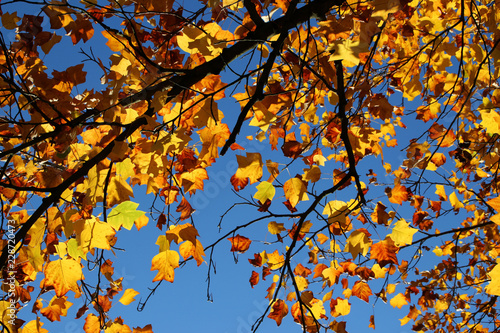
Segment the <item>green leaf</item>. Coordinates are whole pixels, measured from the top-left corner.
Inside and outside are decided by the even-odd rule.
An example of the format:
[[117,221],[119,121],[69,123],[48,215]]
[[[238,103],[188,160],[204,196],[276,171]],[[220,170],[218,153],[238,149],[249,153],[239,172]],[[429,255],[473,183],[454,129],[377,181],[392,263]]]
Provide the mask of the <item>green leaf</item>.
[[130,201],[126,201],[121,203],[113,209],[108,216],[108,223],[117,231],[122,225],[125,229],[129,230],[133,227],[134,221],[140,217],[145,214],[145,212],[136,210],[139,204]]

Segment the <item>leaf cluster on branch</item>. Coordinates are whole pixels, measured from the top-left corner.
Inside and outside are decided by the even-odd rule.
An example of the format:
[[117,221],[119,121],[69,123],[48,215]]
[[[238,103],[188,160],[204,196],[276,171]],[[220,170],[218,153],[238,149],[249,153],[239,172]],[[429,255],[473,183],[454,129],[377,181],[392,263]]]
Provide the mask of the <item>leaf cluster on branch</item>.
[[[76,298],[83,302],[76,315],[85,332],[132,332],[125,319],[108,316],[113,303],[132,304],[139,292],[123,286],[123,278],[114,272],[113,255],[123,232],[156,232],[158,253],[150,258],[154,285],[138,304],[141,311],[164,280],[175,284],[176,272],[186,264],[208,265],[207,273],[207,297],[211,299],[211,278],[215,271],[216,247],[245,259],[240,265],[248,271],[250,287],[267,284],[267,307],[252,327],[255,332],[267,316],[280,326],[284,320],[296,321],[304,332],[348,332],[351,308],[361,301],[373,304],[383,301],[402,311],[402,322],[418,332],[495,332],[499,330],[497,297],[500,293],[500,201],[499,197],[500,73],[500,10],[498,0],[422,0],[204,0],[182,3],[171,0],[19,0],[0,3],[0,236],[3,297],[0,301],[0,324],[5,332],[45,332],[43,321],[63,321]],[[220,195],[232,199],[209,235],[198,233],[195,198],[202,194],[216,166],[235,160],[236,168],[223,186],[234,189]],[[144,187],[149,208],[132,198]],[[37,320],[23,321],[28,303]],[[375,329],[376,318],[372,314],[365,325]],[[148,325],[133,332],[152,332],[153,326]],[[238,213],[237,223],[223,223]],[[68,53],[82,60],[74,64]]]

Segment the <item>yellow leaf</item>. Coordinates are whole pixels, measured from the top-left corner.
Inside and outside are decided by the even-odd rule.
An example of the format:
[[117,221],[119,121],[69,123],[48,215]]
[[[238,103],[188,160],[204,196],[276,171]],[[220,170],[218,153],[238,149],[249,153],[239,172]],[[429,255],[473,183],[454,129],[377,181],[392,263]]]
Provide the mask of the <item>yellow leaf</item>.
[[110,58],[112,62],[111,71],[113,71],[123,76],[126,76],[129,72],[129,68],[131,64],[131,62],[127,59],[118,55],[114,54],[110,56]]
[[396,307],[400,309],[403,308],[401,307],[408,304],[408,302],[406,298],[402,293],[398,293],[397,295],[393,297],[390,301],[391,307],[392,305],[395,309]]
[[324,209],[322,214],[328,216],[328,222],[331,223],[337,222],[341,225],[345,224],[347,213],[348,215],[348,210],[347,203],[346,203],[342,201],[335,200],[328,202]]
[[281,268],[284,264],[284,256],[279,254],[278,250],[276,250],[272,253],[267,254],[268,261],[267,262],[268,265],[271,270],[275,270]]
[[111,225],[105,222],[99,221],[94,216],[91,220],[86,220],[84,224],[83,229],[81,233],[77,233],[77,239],[78,243],[82,246],[85,252],[92,250],[93,248],[97,248],[109,250],[111,249],[109,242],[110,238],[115,235],[115,231]]
[[490,276],[490,281],[488,285],[485,289],[485,292],[491,295],[495,295],[500,296],[500,265],[496,264],[494,268],[488,273],[489,278]]
[[128,305],[134,301],[136,296],[140,293],[131,288],[127,289],[126,289],[124,293],[118,301],[124,305]]
[[304,175],[303,179],[306,181],[316,182],[320,180],[321,175],[321,171],[319,167],[315,165],[312,166],[312,167],[308,169],[304,169]]
[[254,196],[255,199],[259,200],[261,204],[264,204],[268,199],[272,201],[273,198],[275,194],[275,189],[271,182],[263,181],[256,187],[258,191],[257,192]]
[[335,311],[337,315],[337,316],[341,316],[348,315],[350,312],[351,306],[347,299],[339,299],[338,298],[337,303],[335,306]]
[[154,278],[152,282],[163,280],[173,282],[175,274],[174,271],[175,268],[179,267],[179,254],[175,251],[169,250],[169,244],[167,240],[165,240],[160,247],[161,252],[155,256],[152,260],[152,264],[151,271],[158,270],[158,272]]
[[196,238],[196,242],[194,245],[191,241],[187,241],[183,243],[179,246],[179,252],[184,259],[188,259],[191,255],[196,260],[197,264],[197,266],[200,266],[204,261],[203,257],[205,256],[204,250],[202,245],[200,241]]
[[353,41],[349,39],[347,40],[342,40],[334,41],[330,47],[332,54],[329,59],[329,61],[341,60],[345,60],[345,62],[342,64],[348,67],[353,67],[360,63],[359,54],[362,53],[369,52],[369,44],[364,41]]
[[74,304],[68,301],[66,296],[60,297],[54,296],[51,300],[47,307],[43,308],[40,312],[47,318],[51,321],[61,321],[60,316],[67,316],[67,312],[70,307]]
[[295,207],[299,201],[308,201],[309,199],[307,195],[307,189],[302,180],[298,178],[293,178],[286,181],[283,187],[286,199],[288,199],[292,207]]
[[71,289],[75,294],[80,295],[80,289],[77,283],[78,281],[83,279],[82,269],[80,263],[73,259],[59,259],[48,263],[44,269],[45,277],[41,284],[41,288],[48,288],[53,287],[58,297],[64,296]]
[[452,206],[453,207],[455,211],[457,211],[461,208],[464,208],[464,204],[458,199],[456,194],[454,191],[449,197],[449,201]]
[[274,221],[273,221],[268,224],[268,229],[271,234],[276,235],[281,233],[281,232],[286,230],[283,223],[278,223]]
[[443,185],[436,185],[436,189],[435,194],[437,194],[440,198],[441,201],[448,201],[448,197],[447,196]]
[[262,169],[263,165],[261,155],[258,153],[247,153],[246,157],[239,155],[237,155],[238,168],[235,174],[231,178],[231,182],[235,189],[236,190],[243,189],[248,183],[252,184],[260,180],[263,174],[263,170]]
[[118,176],[112,177],[108,187],[107,196],[107,201],[109,206],[113,206],[122,202],[129,201],[130,197],[134,197],[132,188],[130,186],[122,177]]
[[349,252],[353,255],[353,260],[357,258],[359,254],[366,256],[370,247],[372,242],[366,229],[361,230],[357,229],[352,232],[346,242],[345,252]]
[[407,244],[411,244],[413,240],[413,236],[418,230],[409,226],[409,224],[403,219],[399,219],[396,223],[391,234],[388,235],[394,242],[396,246],[406,245]]
[[480,112],[482,120],[480,124],[483,128],[485,128],[487,133],[490,134],[499,134],[500,132],[500,116],[497,112],[493,110],[489,111],[480,110]]
[[49,331],[45,329],[41,328],[44,324],[37,319],[38,320],[33,320],[24,325],[22,329],[18,332],[21,333],[48,333]]

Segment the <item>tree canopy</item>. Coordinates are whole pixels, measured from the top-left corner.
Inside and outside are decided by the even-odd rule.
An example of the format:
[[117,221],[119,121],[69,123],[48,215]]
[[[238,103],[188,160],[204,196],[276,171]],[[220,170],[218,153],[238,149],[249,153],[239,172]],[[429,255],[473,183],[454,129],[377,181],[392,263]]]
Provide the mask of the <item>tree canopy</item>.
[[[46,332],[43,322],[64,321],[73,298],[84,302],[76,314],[85,332],[153,332],[155,326],[130,327],[126,319],[109,317],[110,306],[118,302],[142,309],[162,282],[176,283],[175,273],[187,266],[199,266],[197,275],[208,274],[208,289],[218,255],[238,257],[252,287],[266,285],[268,306],[252,328],[256,331],[263,320],[296,321],[304,332],[349,332],[349,313],[357,302],[385,302],[401,310],[401,323],[418,332],[495,332],[500,326],[497,311],[500,292],[500,201],[499,194],[500,74],[500,2],[495,0],[211,0],[189,1],[157,0],[3,0],[0,7],[0,169],[2,298],[0,304],[2,332]],[[151,264],[153,293],[133,302],[139,292],[122,286],[123,277],[113,270],[115,251],[137,251],[137,244],[116,245],[123,233],[138,233],[156,229],[157,244],[140,244],[157,249],[158,255],[143,258]],[[210,228],[214,233],[199,233],[196,202],[218,165],[235,163],[220,198],[234,198]],[[376,328],[377,317],[368,315],[366,327]],[[308,257],[308,262],[297,262],[300,255]],[[31,309],[37,319],[26,320]]]

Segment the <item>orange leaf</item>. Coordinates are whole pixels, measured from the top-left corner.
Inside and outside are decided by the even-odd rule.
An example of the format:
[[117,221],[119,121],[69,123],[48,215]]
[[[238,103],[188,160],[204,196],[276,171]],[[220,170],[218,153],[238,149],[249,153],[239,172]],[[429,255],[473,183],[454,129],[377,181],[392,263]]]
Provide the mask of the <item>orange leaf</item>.
[[286,303],[282,300],[278,300],[273,304],[271,313],[267,317],[270,318],[276,321],[278,327],[281,323],[284,316],[285,317],[288,313],[288,307]]
[[197,239],[195,244],[194,245],[191,241],[187,241],[183,243],[179,246],[179,252],[184,259],[188,259],[191,255],[196,260],[197,264],[197,266],[200,266],[204,261],[203,257],[205,256],[204,250],[202,244],[201,246],[201,242]]
[[176,212],[181,212],[180,221],[184,220],[190,217],[193,212],[195,211],[191,206],[187,200],[183,197],[181,202],[178,207],[177,206]]
[[386,192],[388,196],[391,203],[400,204],[400,205],[404,202],[402,201],[407,201],[410,195],[410,193],[408,192],[406,187],[401,185],[395,185],[392,189],[388,188],[387,187]]
[[352,289],[352,295],[353,295],[363,300],[368,303],[369,301],[369,297],[373,294],[368,284],[362,281],[356,281]]
[[249,280],[252,288],[256,285],[258,284],[259,280],[259,273],[258,273],[254,271],[252,271],[252,274]]
[[245,237],[238,234],[234,237],[231,237],[227,239],[232,243],[231,252],[236,252],[243,253],[247,251],[252,241],[249,239]]
[[398,247],[394,245],[394,241],[389,238],[379,242],[380,243],[373,244],[371,248],[370,259],[375,259],[381,267],[383,267],[388,264],[394,264],[398,265],[398,261],[396,256],[397,250],[398,252]]
[[60,297],[54,296],[47,307],[43,308],[40,312],[48,319],[52,322],[55,321],[61,321],[60,316],[66,316],[68,308],[71,307],[72,303],[68,301],[66,296]]

